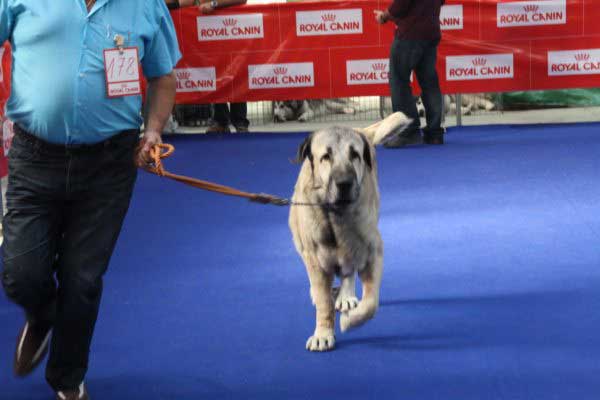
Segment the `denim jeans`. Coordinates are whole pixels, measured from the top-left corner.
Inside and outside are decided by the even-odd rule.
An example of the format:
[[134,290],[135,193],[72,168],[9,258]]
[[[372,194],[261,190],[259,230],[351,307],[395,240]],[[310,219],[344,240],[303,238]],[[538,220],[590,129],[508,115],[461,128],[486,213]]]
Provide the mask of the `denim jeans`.
[[243,102],[241,103],[229,103],[229,107],[227,103],[220,103],[214,104],[214,113],[213,118],[215,122],[222,126],[227,127],[231,124],[236,128],[248,128],[249,124],[247,117],[247,104]]
[[102,292],[102,278],[107,268],[129,204],[137,173],[134,163],[134,153],[138,140],[138,131],[127,131],[92,147],[85,146],[69,148],[49,144],[17,129],[9,155],[9,173],[7,194],[7,213],[3,223],[4,234],[2,283],[9,298],[24,309],[30,323],[45,323],[54,326],[45,378],[55,390],[73,389],[83,381],[88,365],[88,357]]
[[420,121],[410,82],[411,73],[414,69],[419,84],[422,90],[422,98],[425,109],[427,126],[425,130],[434,133],[441,132],[443,101],[440,89],[436,66],[438,40],[404,40],[395,38],[392,44],[390,54],[390,79],[389,79],[393,111],[400,111],[414,120],[409,130],[416,131],[420,130]]

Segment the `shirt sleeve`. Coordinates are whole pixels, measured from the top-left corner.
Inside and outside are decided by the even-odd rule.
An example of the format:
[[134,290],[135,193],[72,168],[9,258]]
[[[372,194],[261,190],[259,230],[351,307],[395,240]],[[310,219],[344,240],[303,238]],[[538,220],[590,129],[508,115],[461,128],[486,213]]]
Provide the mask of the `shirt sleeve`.
[[12,0],[0,0],[0,46],[7,40],[10,38],[12,32],[13,24],[13,16],[10,10],[9,4]]
[[408,12],[411,6],[412,0],[393,0],[392,4],[389,6],[388,11],[391,16],[395,18],[401,18],[405,16]]
[[181,58],[181,54],[173,21],[164,1],[160,0],[158,8],[158,28],[154,36],[146,45],[144,57],[142,61],[142,65],[146,78],[153,78],[163,76],[170,73]]

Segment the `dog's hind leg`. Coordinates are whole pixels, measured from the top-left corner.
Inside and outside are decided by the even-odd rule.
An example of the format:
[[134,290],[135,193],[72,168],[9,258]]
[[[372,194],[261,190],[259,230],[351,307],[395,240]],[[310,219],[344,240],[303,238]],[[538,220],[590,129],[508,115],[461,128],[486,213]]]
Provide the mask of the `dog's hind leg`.
[[355,274],[348,275],[350,276],[341,277],[341,285],[339,289],[339,293],[336,294],[335,299],[335,308],[337,311],[346,312],[358,306],[358,300],[355,293]]
[[325,351],[332,350],[335,345],[334,327],[335,319],[335,313],[333,300],[331,296],[331,292],[333,280],[333,274],[328,274],[317,265],[316,260],[308,260],[312,257],[306,257],[305,262],[310,282],[310,292],[313,303],[316,309],[316,324],[314,334],[307,340],[306,345],[307,350],[314,351]]
[[363,288],[363,296],[357,307],[341,314],[340,321],[340,327],[342,332],[360,326],[373,317],[377,311],[379,304],[379,294],[383,269],[382,260],[382,252],[378,251],[378,255],[374,255],[374,261],[359,273]]

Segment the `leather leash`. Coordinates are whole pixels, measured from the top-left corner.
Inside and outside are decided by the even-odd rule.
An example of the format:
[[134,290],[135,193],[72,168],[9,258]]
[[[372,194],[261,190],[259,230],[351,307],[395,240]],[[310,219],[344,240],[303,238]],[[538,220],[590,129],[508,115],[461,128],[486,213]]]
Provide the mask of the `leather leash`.
[[169,178],[182,183],[201,189],[228,195],[246,198],[253,202],[264,204],[270,204],[278,206],[285,206],[292,205],[292,202],[288,199],[262,193],[258,194],[241,191],[237,189],[222,185],[185,176],[173,174],[165,170],[162,163],[162,159],[169,157],[173,153],[175,149],[173,145],[163,143],[155,145],[151,149],[150,154],[154,161],[153,165],[149,165],[143,168],[149,172],[159,176]]

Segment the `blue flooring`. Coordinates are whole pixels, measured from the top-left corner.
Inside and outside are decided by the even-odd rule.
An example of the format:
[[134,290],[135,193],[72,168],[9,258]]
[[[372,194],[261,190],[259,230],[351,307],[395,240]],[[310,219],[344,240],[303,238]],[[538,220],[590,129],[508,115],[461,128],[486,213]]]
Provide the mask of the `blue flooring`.
[[[600,123],[544,126],[499,126],[451,129],[444,146],[378,150],[381,196],[380,226],[385,245],[384,273],[379,314],[364,327],[346,334],[337,333],[337,350],[323,354],[308,353],[303,347],[314,326],[314,311],[310,303],[306,272],[294,248],[287,224],[288,210],[206,192],[140,172],[132,205],[105,281],[103,302],[94,340],[87,383],[94,400],[151,399],[193,400],[198,399],[356,399],[467,400],[472,399],[549,400],[600,399]],[[255,134],[199,137],[166,137],[178,150],[165,164],[168,170],[252,191],[291,196],[299,166],[290,163],[304,134]],[[15,336],[23,321],[19,309],[0,298],[0,400],[39,400],[52,398],[41,369],[25,380],[16,380],[11,372]]]

